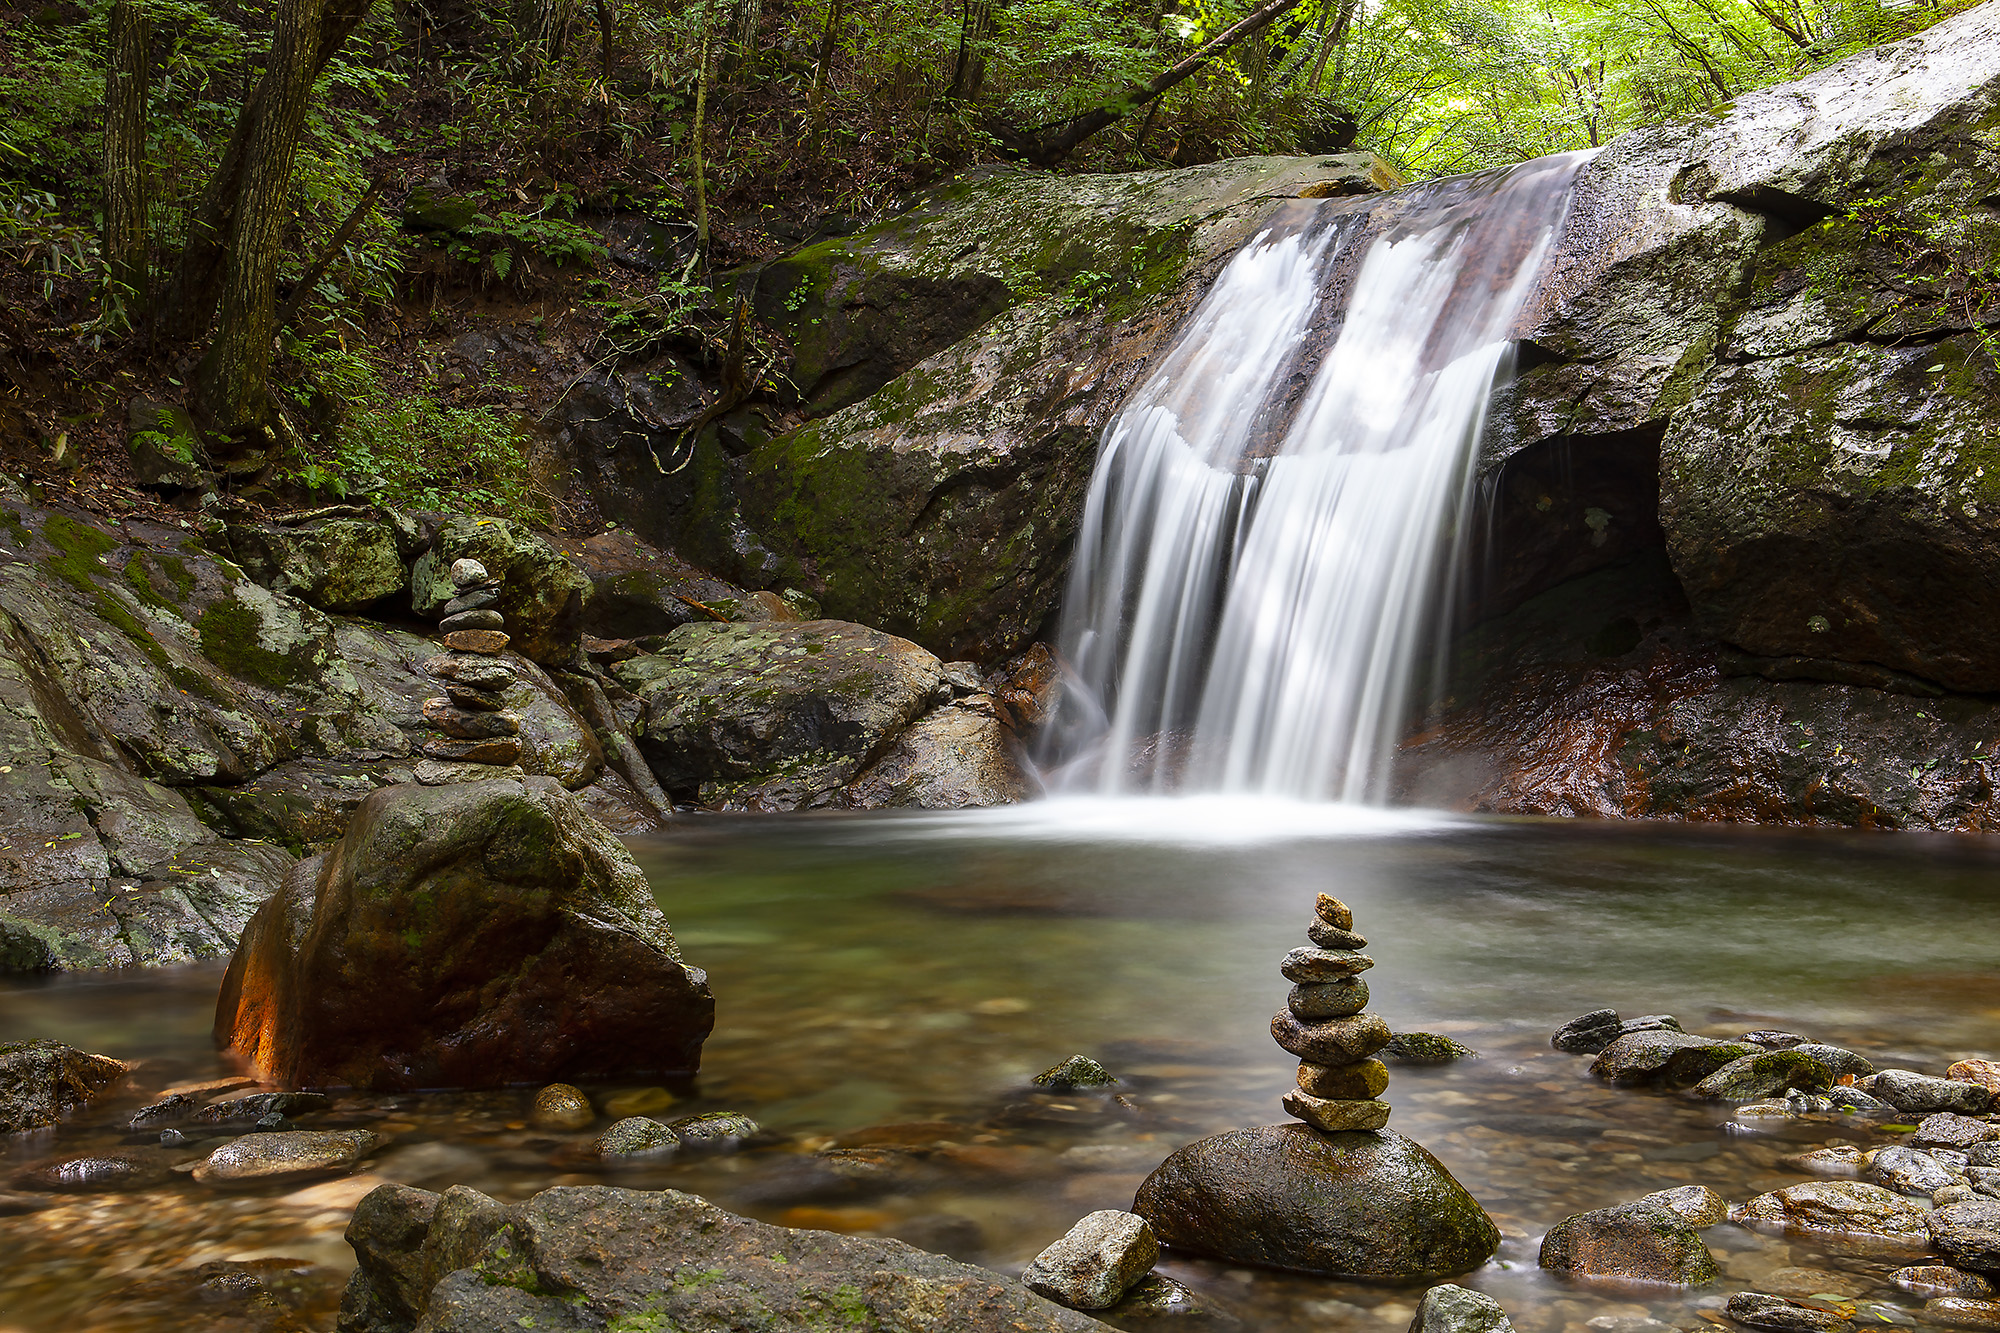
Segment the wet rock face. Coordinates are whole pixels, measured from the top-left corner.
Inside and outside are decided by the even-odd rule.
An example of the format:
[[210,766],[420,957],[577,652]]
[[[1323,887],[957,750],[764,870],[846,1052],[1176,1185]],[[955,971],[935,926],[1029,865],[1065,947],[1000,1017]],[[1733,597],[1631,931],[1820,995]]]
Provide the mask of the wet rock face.
[[1901,1111],[1912,1113],[1953,1112],[1973,1116],[1985,1114],[1993,1095],[1981,1084],[1931,1077],[1904,1070],[1884,1070],[1873,1077],[1867,1090]]
[[1962,1268],[1989,1275],[2000,1275],[2000,1202],[1986,1197],[1946,1205],[1933,1212],[1926,1220],[1932,1245],[1951,1262]]
[[1745,1225],[1789,1233],[1842,1235],[1922,1246],[1930,1239],[1925,1224],[1927,1208],[1875,1184],[1851,1181],[1813,1181],[1759,1195],[1731,1212],[1731,1220]]
[[934,656],[906,639],[842,621],[690,624],[671,633],[660,651],[615,663],[612,674],[642,702],[637,742],[663,786],[720,807],[780,810],[832,805],[984,805],[1017,799],[1028,789],[1009,734],[984,693],[962,695]]
[[1236,1262],[1335,1276],[1395,1279],[1437,1278],[1464,1272],[1483,1263],[1498,1245],[1498,1231],[1478,1204],[1426,1149],[1393,1131],[1324,1134],[1301,1124],[1233,1130],[1197,1140],[1174,1153],[1141,1185],[1132,1210],[1149,1221],[1160,1241],[1175,1249]]
[[712,1328],[754,1326],[772,1333],[814,1333],[827,1327],[830,1310],[858,1327],[936,1327],[941,1317],[964,1333],[1087,1333],[1105,1326],[982,1269],[887,1241],[776,1227],[731,1215],[688,1194],[591,1187],[550,1189],[510,1208],[460,1186],[442,1196],[386,1185],[363,1200],[347,1235],[360,1261],[342,1304],[342,1333],[502,1333],[527,1328]]
[[1512,1333],[1513,1326],[1498,1303],[1486,1295],[1451,1284],[1441,1284],[1425,1292],[1407,1333]]
[[39,1040],[0,1045],[0,1134],[48,1127],[102,1095],[130,1066],[108,1056],[90,1054],[58,1042]]
[[1158,1245],[1149,1225],[1135,1214],[1102,1209],[1081,1219],[1066,1235],[1040,1253],[1022,1274],[1023,1284],[1036,1293],[1076,1310],[1110,1309],[1151,1270],[1158,1257]]
[[493,1085],[644,1073],[692,1074],[713,1021],[713,999],[702,971],[685,966],[644,876],[619,843],[550,778],[530,778],[438,787],[397,786],[377,792],[362,805],[339,844],[295,869],[285,891],[259,911],[232,960],[217,1005],[216,1038],[240,1051],[267,1078],[280,1083],[391,1088]]
[[1679,1211],[1650,1199],[1567,1217],[1546,1234],[1540,1252],[1540,1266],[1575,1278],[1690,1286],[1706,1285],[1721,1276],[1719,1266],[1691,1221]]

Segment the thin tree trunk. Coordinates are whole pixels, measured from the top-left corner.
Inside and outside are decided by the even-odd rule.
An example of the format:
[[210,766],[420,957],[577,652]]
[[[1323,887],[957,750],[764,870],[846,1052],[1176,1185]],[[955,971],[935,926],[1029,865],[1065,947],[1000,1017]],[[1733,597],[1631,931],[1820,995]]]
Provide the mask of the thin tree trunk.
[[[164,304],[168,337],[183,343],[198,342],[209,328],[219,297],[225,261],[235,227],[235,215],[244,192],[246,156],[251,140],[260,136],[272,75],[269,68],[248,93],[229,142],[189,224],[186,241]],[[374,0],[319,0],[320,20],[308,90],[332,56],[365,17]]]
[[273,40],[258,93],[252,95],[257,111],[242,153],[241,184],[232,210],[221,270],[216,333],[197,371],[197,403],[208,427],[231,440],[254,444],[268,438],[270,408],[268,385],[275,317],[275,288],[284,232],[292,217],[288,208],[293,168],[314,81],[330,53],[320,49],[330,0],[280,0],[275,12]]
[[367,189],[323,250],[321,255],[294,288],[283,307],[278,310],[273,322],[273,332],[281,332],[290,324],[340,251],[346,244],[370,209],[383,188],[385,177],[379,176],[371,180]]
[[1237,43],[1260,32],[1302,0],[1269,0],[1179,63],[1159,75],[1142,88],[1131,89],[1122,98],[1069,120],[1059,134],[1037,146],[1032,156],[1045,163],[1059,161],[1089,137],[1133,111],[1159,97]]
[[136,327],[145,315],[149,291],[148,252],[148,195],[144,164],[150,68],[150,26],[140,0],[114,0],[110,18],[103,153],[104,205],[103,251],[112,299],[122,303],[129,324]]
[[813,84],[809,98],[809,127],[807,153],[808,157],[817,156],[824,130],[824,101],[830,73],[830,65],[838,31],[843,16],[844,0],[831,0],[818,51]]
[[690,262],[689,271],[706,256],[709,238],[709,225],[706,196],[704,145],[710,72],[711,21],[710,0],[698,0],[701,6],[698,46],[697,96],[691,136],[691,152],[693,168],[697,233],[696,251]]
[[983,83],[986,63],[983,46],[991,27],[992,0],[965,0],[958,46],[953,75],[947,96],[955,100],[967,101],[975,99]]

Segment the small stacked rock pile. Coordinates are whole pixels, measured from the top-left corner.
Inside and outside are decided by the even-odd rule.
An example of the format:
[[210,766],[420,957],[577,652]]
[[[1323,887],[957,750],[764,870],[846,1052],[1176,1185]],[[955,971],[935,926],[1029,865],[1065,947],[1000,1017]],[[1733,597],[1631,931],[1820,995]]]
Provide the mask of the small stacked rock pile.
[[425,741],[415,776],[424,785],[440,785],[503,776],[520,776],[520,717],[505,708],[504,692],[516,677],[512,667],[498,656],[510,642],[503,614],[497,609],[499,584],[477,560],[459,559],[449,571],[457,595],[445,605],[440,628],[447,652],[425,663],[425,671],[442,683],[447,696],[425,700],[422,716],[437,734]]
[[1272,1020],[1272,1036],[1283,1049],[1300,1058],[1296,1089],[1286,1093],[1282,1104],[1288,1114],[1318,1129],[1331,1132],[1380,1130],[1387,1124],[1391,1107],[1379,1098],[1388,1084],[1388,1068],[1374,1055],[1391,1041],[1391,1030],[1382,1017],[1364,1012],[1370,991],[1359,975],[1373,966],[1375,960],[1360,952],[1367,940],[1353,932],[1352,910],[1337,898],[1321,894],[1308,933],[1315,947],[1291,950],[1280,969],[1293,984],[1286,1011]]

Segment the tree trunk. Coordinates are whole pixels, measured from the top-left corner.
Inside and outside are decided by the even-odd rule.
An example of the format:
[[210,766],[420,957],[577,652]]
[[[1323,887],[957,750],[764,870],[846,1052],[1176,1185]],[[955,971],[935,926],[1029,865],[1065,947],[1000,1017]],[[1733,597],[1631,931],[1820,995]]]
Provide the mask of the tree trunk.
[[271,409],[268,386],[274,329],[276,281],[285,229],[292,218],[288,206],[294,163],[315,79],[333,52],[322,49],[331,0],[280,0],[275,12],[273,39],[262,80],[244,110],[252,122],[241,153],[240,182],[229,217],[219,284],[219,307],[215,335],[197,371],[197,405],[207,426],[229,440],[255,445],[266,438]]
[[149,287],[148,252],[148,199],[144,158],[149,90],[150,26],[140,0],[115,0],[110,15],[109,58],[107,62],[103,159],[104,200],[103,251],[109,285],[108,300],[122,304],[128,325],[137,327],[145,316]]
[[[207,332],[215,312],[223,277],[224,265],[235,229],[235,215],[244,192],[248,144],[260,135],[273,74],[269,66],[249,92],[218,167],[206,185],[200,202],[189,222],[188,235],[164,304],[167,337],[182,343],[198,343]],[[318,31],[306,91],[367,13],[374,0],[304,0],[319,16]],[[288,8],[295,0],[282,0],[281,10]]]
[[696,263],[705,260],[709,238],[709,226],[706,197],[704,143],[706,131],[706,115],[710,76],[712,26],[709,5],[711,0],[698,0],[702,7],[697,41],[699,66],[697,74],[697,94],[690,141],[693,172],[697,233],[695,253],[687,269],[691,274]]
[[844,9],[844,0],[831,0],[818,51],[813,83],[809,98],[809,127],[807,153],[808,158],[817,157],[824,130],[824,101],[830,74],[830,65]]
[[986,63],[984,45],[991,27],[992,13],[992,0],[965,0],[954,70],[947,97],[967,102],[976,98],[984,80]]

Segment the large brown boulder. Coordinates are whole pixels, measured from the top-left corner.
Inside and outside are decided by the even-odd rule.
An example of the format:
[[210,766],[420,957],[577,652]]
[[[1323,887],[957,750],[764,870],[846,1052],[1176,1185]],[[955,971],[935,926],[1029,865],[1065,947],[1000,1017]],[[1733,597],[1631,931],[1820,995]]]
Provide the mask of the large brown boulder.
[[231,962],[218,1002],[215,1035],[247,1056],[263,1078],[288,1085],[394,1088],[494,1085],[633,1074],[692,1075],[713,1022],[713,999],[703,971],[686,966],[642,872],[613,836],[551,778],[526,778],[441,787],[392,786],[368,797],[335,847],[298,865],[286,886],[252,920]]

